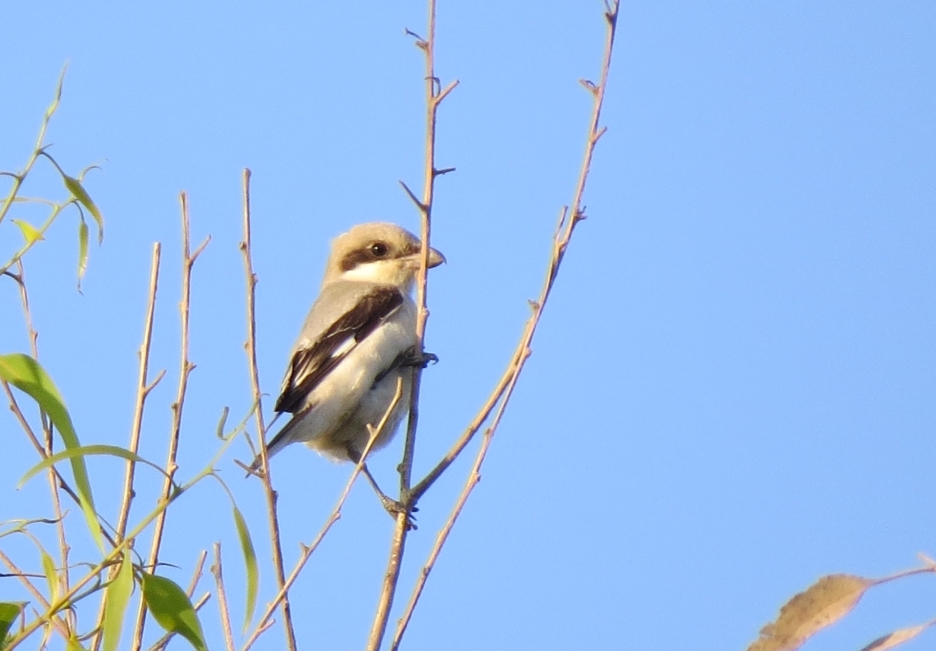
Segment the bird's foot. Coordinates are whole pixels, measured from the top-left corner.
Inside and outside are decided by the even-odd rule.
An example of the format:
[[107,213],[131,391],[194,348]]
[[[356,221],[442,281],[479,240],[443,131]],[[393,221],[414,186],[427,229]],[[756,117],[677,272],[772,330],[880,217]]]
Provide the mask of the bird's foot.
[[396,520],[401,514],[405,514],[407,523],[407,530],[415,530],[418,528],[416,524],[414,513],[419,509],[414,505],[408,508],[400,502],[384,495],[379,496],[381,503],[387,512]]
[[438,356],[432,353],[412,351],[409,355],[404,364],[408,366],[417,366],[424,369],[431,363],[433,364],[438,362],[439,360]]

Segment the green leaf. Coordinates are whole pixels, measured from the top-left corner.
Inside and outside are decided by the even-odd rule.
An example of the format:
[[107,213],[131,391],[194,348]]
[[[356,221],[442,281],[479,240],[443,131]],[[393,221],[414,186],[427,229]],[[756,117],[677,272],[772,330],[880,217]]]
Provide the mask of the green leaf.
[[88,256],[88,245],[89,229],[84,219],[81,219],[79,225],[79,250],[78,271],[77,275],[79,291],[80,289],[81,281],[86,272]]
[[3,648],[5,639],[10,629],[25,606],[27,602],[0,602],[0,648]]
[[[39,363],[27,355],[15,353],[0,356],[0,379],[6,381],[33,398],[48,416],[61,437],[66,449],[79,448],[80,444],[62,397],[54,383]],[[91,487],[84,461],[80,455],[70,459],[81,507],[92,536],[103,552],[104,546],[99,524],[95,512]]]
[[235,523],[244,559],[247,583],[246,588],[246,603],[244,627],[245,632],[249,626],[254,614],[257,600],[259,580],[259,568],[255,551],[246,521],[236,504],[232,504]]
[[60,74],[57,85],[54,99],[50,106],[47,108],[45,116],[46,122],[50,119],[57,109],[61,99],[65,75],[69,64],[66,63]]
[[19,489],[36,474],[62,460],[91,455],[110,455],[151,466],[165,475],[165,471],[161,467],[130,451],[118,446],[102,444],[93,444],[95,445],[81,446],[64,450],[45,458],[28,470],[19,481],[16,489]]
[[11,219],[11,221],[19,227],[27,244],[30,245],[39,240],[43,240],[44,238],[41,232],[29,223],[23,220],[17,219]]
[[125,551],[117,575],[107,587],[103,623],[103,651],[115,651],[118,646],[122,632],[125,612],[132,592],[133,584],[133,572],[132,559],[129,551]]
[[98,243],[100,244],[103,239],[103,218],[99,210],[79,180],[62,172],[62,176],[65,186],[75,199],[90,212],[98,227]]
[[58,595],[58,577],[54,562],[50,555],[44,550],[40,550],[41,562],[46,579],[49,586],[49,601],[53,602],[57,601]]
[[189,599],[183,590],[175,582],[163,577],[141,572],[143,598],[148,608],[158,623],[167,631],[171,633],[178,633],[187,639],[197,651],[207,651],[201,626],[196,613]]

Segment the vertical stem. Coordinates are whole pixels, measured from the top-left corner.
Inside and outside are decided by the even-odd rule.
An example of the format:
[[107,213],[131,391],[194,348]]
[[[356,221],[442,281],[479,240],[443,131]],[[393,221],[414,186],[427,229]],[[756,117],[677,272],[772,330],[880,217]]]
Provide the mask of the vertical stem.
[[266,447],[265,428],[262,412],[261,394],[256,352],[255,288],[258,280],[252,266],[251,249],[250,169],[245,169],[243,175],[243,221],[244,239],[239,246],[243,254],[247,289],[246,305],[248,334],[245,346],[247,353],[255,406],[255,413],[263,473],[261,478],[267,505],[269,529],[277,584],[284,596],[280,602],[283,615],[283,625],[289,651],[297,651],[297,645],[286,583],[277,507],[277,494],[273,487]]
[[[207,244],[210,238],[205,240],[193,253],[190,246],[190,224],[186,194],[182,191],[180,198],[182,221],[183,254],[182,277],[182,294],[180,302],[181,330],[179,382],[176,400],[172,405],[173,415],[165,470],[166,474],[159,503],[168,502],[173,490],[173,479],[178,467],[177,459],[183,409],[189,375],[195,366],[189,359],[189,322],[191,298],[191,272],[196,259]],[[154,569],[157,565],[168,509],[163,509],[155,520],[153,537],[147,566]],[[142,599],[137,613],[136,632],[132,649],[138,651],[142,644],[146,610]]]
[[468,498],[480,479],[480,471],[493,437],[509,402],[513,391],[531,351],[530,346],[544,308],[549,297],[576,224],[584,218],[581,205],[595,147],[606,129],[598,127],[609,73],[619,10],[619,0],[606,1],[605,18],[607,22],[606,38],[599,83],[582,82],[594,99],[585,149],[573,197],[571,215],[567,207],[562,209],[554,237],[551,255],[539,300],[531,306],[533,311],[509,366],[485,406],[453,448],[412,492],[415,499],[422,495],[458,455],[480,428],[496,405],[498,405],[492,422],[484,433],[483,442],[476,457],[475,462],[447,522],[440,531],[427,561],[419,575],[409,602],[400,620],[391,645],[391,651],[398,649],[405,631],[431,571]]
[[221,618],[226,648],[229,651],[234,651],[234,643],[226,592],[223,580],[223,576],[221,550],[221,546],[220,542],[216,542],[213,547],[214,551],[215,561],[210,570],[215,577],[219,608],[219,613]]
[[[161,254],[161,245],[157,242],[153,247],[149,288],[143,339],[139,352],[139,366],[137,388],[133,420],[128,448],[134,455],[138,452],[145,402],[152,387],[147,385],[149,361],[151,346]],[[115,541],[119,542],[124,538],[134,495],[135,461],[128,460],[124,479],[123,496],[115,532]],[[102,630],[106,601],[102,599],[97,619],[98,629]],[[94,637],[91,651],[97,651],[103,641],[103,635],[99,634]],[[113,580],[119,567],[115,564],[108,573],[108,580]]]
[[[145,401],[148,394],[147,387],[149,355],[150,355],[161,252],[161,246],[158,242],[153,247],[148,303],[143,338],[139,354],[140,358],[136,398],[133,421],[128,449],[135,455],[138,451]],[[128,459],[123,491],[123,499],[116,529],[116,539],[122,539],[126,530],[133,493],[134,476],[136,462]]]
[[[430,244],[432,209],[434,198],[434,183],[440,173],[435,164],[436,127],[438,107],[447,94],[453,89],[457,81],[442,90],[434,68],[434,53],[436,22],[436,0],[428,0],[428,26],[426,39],[416,42],[425,54],[425,93],[426,115],[425,151],[423,196],[418,205],[421,215],[421,226],[420,237],[422,245],[420,270],[417,276],[417,315],[416,332],[419,350],[422,351],[424,334],[428,317],[426,284]],[[397,516],[387,566],[375,615],[367,645],[368,651],[377,651],[382,643],[398,583],[409,525],[408,512],[412,506],[411,483],[416,433],[418,425],[418,408],[422,368],[416,367],[413,371],[410,407],[404,444],[403,458],[399,467],[400,477],[400,500],[404,508]]]
[[[417,279],[417,311],[416,334],[420,351],[422,346],[428,314],[426,307],[427,297],[426,283],[430,243],[432,207],[434,196],[434,181],[436,176],[435,161],[435,144],[437,103],[436,99],[438,84],[434,69],[434,54],[436,11],[435,0],[429,0],[428,36],[426,40],[419,43],[425,54],[425,84],[426,124],[423,198],[419,206],[421,217],[420,239],[422,243],[421,264]],[[403,460],[400,466],[401,484],[401,498],[406,501],[410,490],[416,431],[418,423],[418,403],[421,380],[421,368],[417,366],[414,370],[408,421],[405,439]]]

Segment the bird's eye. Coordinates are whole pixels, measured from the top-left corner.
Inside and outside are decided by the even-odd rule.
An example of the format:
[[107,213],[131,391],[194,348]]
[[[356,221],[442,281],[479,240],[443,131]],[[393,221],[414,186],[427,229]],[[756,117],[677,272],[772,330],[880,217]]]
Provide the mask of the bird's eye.
[[370,245],[369,249],[373,256],[379,258],[386,256],[389,250],[388,246],[383,242],[376,242]]

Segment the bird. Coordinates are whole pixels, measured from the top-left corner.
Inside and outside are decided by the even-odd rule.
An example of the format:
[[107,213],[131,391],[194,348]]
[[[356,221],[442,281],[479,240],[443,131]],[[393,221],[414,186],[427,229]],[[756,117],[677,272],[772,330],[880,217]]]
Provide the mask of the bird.
[[[375,427],[386,418],[372,446],[372,450],[388,445],[408,409],[415,366],[425,367],[436,356],[422,352],[416,329],[417,307],[411,295],[421,263],[422,245],[418,237],[401,227],[384,221],[359,224],[333,240],[319,295],[306,318],[292,351],[275,409],[278,414],[291,414],[291,418],[266,446],[268,459],[289,445],[300,441],[330,460],[359,462]],[[444,255],[429,247],[427,265],[430,269],[446,262]],[[388,501],[364,465],[363,470],[387,508]],[[261,467],[261,458],[258,454],[250,468],[255,471]],[[401,394],[392,410],[387,413],[401,384]]]

